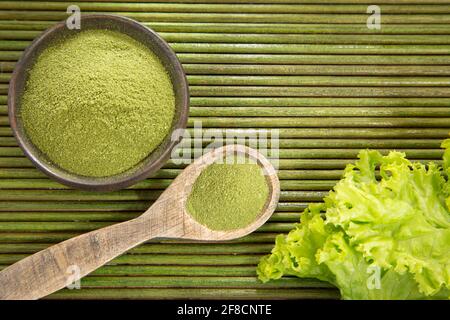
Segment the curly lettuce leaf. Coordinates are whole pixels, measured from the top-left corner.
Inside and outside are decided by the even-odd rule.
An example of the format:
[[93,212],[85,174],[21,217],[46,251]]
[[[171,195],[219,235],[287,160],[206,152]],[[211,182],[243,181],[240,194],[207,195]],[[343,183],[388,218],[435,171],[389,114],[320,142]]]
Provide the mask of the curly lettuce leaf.
[[445,169],[448,174],[450,171],[450,139],[447,139],[442,142],[441,147],[445,149],[443,159],[444,160],[443,163],[444,171]]
[[[443,171],[450,168],[448,148],[444,156],[444,169],[431,163],[427,166],[408,161],[402,153],[392,152],[386,157],[375,151],[361,151],[357,163],[347,166],[343,178],[324,200],[323,204],[310,206],[302,216],[301,221],[287,236],[278,236],[272,254],[262,259],[257,271],[260,279],[266,281],[279,278],[284,275],[292,275],[300,277],[313,277],[332,283],[339,288],[344,299],[418,299],[450,297],[450,237],[449,184]],[[375,278],[371,271],[376,271],[377,286],[371,286],[370,282]],[[449,142],[442,145],[449,148]]]
[[343,228],[351,243],[367,259],[373,260],[377,265],[387,269],[394,269],[399,273],[410,272],[415,278],[422,292],[428,295],[436,294],[444,286],[450,282],[450,215],[445,203],[446,194],[442,190],[446,182],[439,169],[431,163],[428,168],[421,164],[412,164],[404,158],[404,154],[392,152],[388,156],[380,158],[380,154],[374,154],[379,160],[381,181],[374,180],[361,182],[361,175],[367,163],[357,163],[355,167],[346,171],[344,178],[336,185],[332,194],[333,204],[327,211],[327,222]]
[[312,277],[333,283],[335,278],[325,265],[318,263],[315,256],[317,251],[322,248],[330,233],[333,233],[332,226],[327,226],[319,213],[325,205],[310,205],[308,209],[302,214],[301,223],[297,225],[287,236],[281,235],[276,236],[275,246],[270,256],[267,256],[262,259],[257,270],[258,276],[264,283],[272,279],[278,279],[285,275],[293,275],[299,277]]
[[[444,170],[447,175],[448,179],[448,182],[446,186],[445,186],[447,194],[450,194],[450,144],[450,139],[445,139],[447,140],[444,140],[441,146],[441,147],[445,149],[443,159],[443,166]],[[446,204],[448,209],[450,209],[450,195],[446,200]]]

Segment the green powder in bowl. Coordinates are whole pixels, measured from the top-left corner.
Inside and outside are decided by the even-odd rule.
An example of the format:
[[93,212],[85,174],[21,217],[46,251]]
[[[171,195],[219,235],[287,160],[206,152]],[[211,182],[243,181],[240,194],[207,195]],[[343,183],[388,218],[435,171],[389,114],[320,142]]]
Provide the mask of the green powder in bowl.
[[42,52],[31,69],[21,101],[20,116],[26,133],[32,143],[54,163],[63,169],[75,174],[92,177],[103,177],[115,175],[134,167],[156,149],[169,133],[175,112],[175,95],[169,75],[156,55],[144,45],[124,34],[114,31],[94,29],[79,32],[54,43]]
[[236,163],[212,164],[205,168],[196,180],[188,197],[187,202],[187,211],[196,221],[212,230],[220,230],[225,231],[243,228],[251,224],[262,212],[269,196],[269,187],[262,170],[260,166],[254,163],[248,163],[240,164],[237,160]]

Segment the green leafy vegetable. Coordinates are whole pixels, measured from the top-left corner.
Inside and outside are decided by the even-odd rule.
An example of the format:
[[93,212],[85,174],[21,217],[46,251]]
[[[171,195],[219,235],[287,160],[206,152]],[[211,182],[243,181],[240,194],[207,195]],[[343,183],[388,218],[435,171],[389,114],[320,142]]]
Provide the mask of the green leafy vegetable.
[[450,171],[450,139],[441,144],[445,149],[443,168],[431,162],[428,166],[418,163],[411,163],[403,153],[392,151],[385,157],[376,151],[362,150],[355,164],[347,166],[343,177],[321,204],[313,204],[302,214],[301,221],[288,235],[279,235],[272,253],[261,260],[257,270],[259,278],[264,282],[287,275],[302,277],[312,277],[332,283],[339,288],[344,299],[450,299],[450,181],[446,178]]

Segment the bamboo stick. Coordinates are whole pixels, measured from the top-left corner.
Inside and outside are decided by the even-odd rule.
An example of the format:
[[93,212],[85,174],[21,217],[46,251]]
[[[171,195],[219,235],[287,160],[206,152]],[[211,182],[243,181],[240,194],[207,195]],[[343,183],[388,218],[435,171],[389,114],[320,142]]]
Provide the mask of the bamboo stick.
[[[5,233],[7,232],[0,233],[0,243],[55,243],[63,241],[81,234],[80,232],[53,232],[47,231],[45,232],[23,232]],[[236,239],[232,241],[228,241],[227,243],[269,243],[273,245],[274,240],[277,233],[265,233],[257,232],[242,238]],[[164,241],[160,240],[156,241],[151,241],[148,243],[171,243],[175,244],[180,242],[169,240]],[[181,243],[187,243],[185,241]]]
[[253,85],[272,86],[354,86],[361,87],[365,86],[370,87],[374,86],[387,87],[426,87],[430,86],[435,87],[445,87],[450,86],[450,77],[394,77],[385,77],[349,76],[351,77],[341,76],[338,77],[334,76],[228,76],[228,77],[209,75],[189,75],[187,78],[190,85],[238,85],[249,86]]
[[281,187],[284,192],[283,199],[290,201],[296,197],[301,195],[297,193],[285,192],[288,191],[303,191],[301,192],[310,191],[327,191],[333,188],[337,181],[333,180],[311,180],[311,182],[305,183],[305,180],[283,180],[281,183]]
[[[299,128],[292,128],[286,129],[282,128],[278,128],[280,138],[327,138],[331,137],[338,138],[396,138],[437,138],[442,139],[448,137],[449,130],[445,128],[389,128],[389,130],[378,128]],[[270,133],[270,128],[252,128],[254,129],[242,128],[237,129],[231,128],[213,128],[219,134],[237,137],[246,137]],[[191,137],[195,137],[195,132],[191,129],[187,129],[187,131]],[[201,131],[202,135],[207,132],[205,128],[205,131]],[[0,128],[0,136],[1,134],[1,126]]]
[[12,76],[8,73],[4,73],[0,74],[0,83],[8,83],[10,79],[10,76]]
[[[443,88],[439,87],[374,87],[370,88],[366,87],[292,87],[270,86],[190,86],[190,93],[192,97],[213,97],[217,96],[224,97],[232,97],[236,96],[243,97],[337,97],[335,96],[344,97],[404,97],[450,97],[450,87]],[[300,82],[295,85],[301,85]]]
[[30,161],[26,158],[20,157],[0,157],[0,168],[6,167],[7,168],[32,168],[34,167]]
[[[136,218],[143,213],[138,211],[134,212],[75,212],[69,212],[6,212],[0,213],[0,221],[3,222],[120,222]],[[272,215],[269,221],[274,222],[298,222],[299,218],[298,212],[277,212]]]
[[270,218],[269,221],[274,222],[291,222],[298,223],[300,218],[300,216],[299,212],[289,212],[283,211],[285,212],[281,212],[277,211],[279,212],[274,212]]
[[[278,164],[279,164],[278,169],[284,170],[299,169],[343,169],[347,164],[354,163],[355,159],[279,159]],[[166,168],[184,168],[185,164],[174,163],[173,161],[169,161],[165,167]],[[430,159],[415,159],[416,162],[420,162],[425,164],[429,163]],[[437,164],[443,163],[440,159],[438,160],[432,160]]]
[[[334,34],[331,38],[329,34],[279,34],[249,33],[211,33],[161,32],[160,34],[177,52],[219,52],[236,52],[240,49],[246,52],[269,53],[279,53],[284,47],[285,53],[319,53],[332,52],[333,47],[337,53],[345,53],[351,48],[347,45],[352,43],[356,53],[403,53],[407,50],[412,53],[430,52],[443,53],[450,42],[448,35],[360,35],[347,34],[341,35]],[[17,50],[25,48],[30,42],[25,40],[32,40],[40,35],[41,31],[25,30],[8,30],[2,31],[0,28],[0,48],[4,50]],[[381,46],[381,44],[390,45],[389,47]],[[236,45],[226,45],[232,43]]]
[[[5,222],[16,222],[20,221],[25,222],[75,222],[75,221],[82,222],[120,222],[136,218],[143,213],[138,211],[134,212],[78,212],[5,212],[0,214],[0,221]],[[270,217],[269,221],[274,222],[299,222],[299,212],[276,212]]]
[[[81,233],[79,232],[45,232],[1,232],[0,243],[55,243],[59,242],[75,237]],[[257,232],[242,238],[236,239],[232,241],[228,241],[227,243],[269,243],[273,244],[275,239],[276,233]],[[179,243],[171,240],[162,241],[161,239],[157,241],[151,241],[148,243],[155,243],[153,242],[164,243]],[[181,243],[187,243],[185,241]]]
[[371,117],[359,118],[350,117],[328,118],[321,118],[309,117],[303,121],[299,121],[299,119],[294,117],[275,118],[269,117],[253,118],[233,117],[233,121],[226,117],[209,117],[205,118],[197,117],[191,117],[188,121],[189,125],[194,125],[195,121],[201,121],[203,127],[227,127],[234,128],[265,127],[269,128],[288,127],[300,128],[313,127],[327,127],[332,128],[355,127],[360,127],[365,128],[369,127],[376,128],[409,127],[423,128],[430,127],[443,127],[450,128],[450,118],[446,117],[434,118],[414,117],[416,118],[375,118]]
[[[55,181],[48,179],[21,179],[17,178],[11,179],[5,179],[3,177],[0,181],[0,189],[50,189],[54,190],[59,189],[68,189],[70,188]],[[299,181],[293,180],[280,181],[282,190],[308,190],[312,189],[317,190],[327,190],[334,185],[333,181],[323,180],[303,180]],[[160,179],[144,180],[130,187],[128,190],[146,190],[145,193],[149,190],[162,190],[166,188],[171,184],[172,180],[170,179]],[[141,191],[137,191],[136,196],[140,195]]]
[[[222,4],[218,3],[210,4],[165,3],[104,3],[94,2],[90,3],[80,2],[74,2],[83,11],[119,11],[142,12],[178,12],[213,13],[316,13],[324,14],[331,13],[353,13],[358,14],[365,13],[367,9],[367,5],[361,4],[336,4],[332,6],[321,4],[304,4],[300,5],[290,4]],[[413,6],[394,4],[385,4],[382,11],[386,14],[413,14],[424,13],[437,14],[450,13],[450,9],[447,5],[431,4],[423,4],[419,6]],[[0,4],[0,9],[13,10],[46,10],[63,11],[67,8],[67,4],[63,2],[15,1],[5,1]]]
[[221,289],[211,288],[205,289],[199,288],[189,289],[175,288],[160,290],[162,289],[139,289],[141,290],[117,288],[112,289],[104,288],[99,289],[70,290],[65,289],[44,298],[45,299],[113,299],[184,299],[188,297],[191,299],[249,299],[310,299],[339,299],[339,292],[335,289],[326,290],[324,289],[301,289],[297,290],[289,289],[248,289],[244,288],[240,289]]
[[166,266],[162,265],[158,266],[150,265],[139,266],[135,265],[122,265],[120,266],[104,266],[98,269],[91,274],[93,276],[126,276],[130,275],[151,276],[220,276],[224,277],[235,276],[255,276],[255,270],[254,266],[177,266]]
[[[431,138],[443,139],[447,138],[449,133],[447,128],[389,128],[389,130],[382,128],[291,128],[287,129],[283,128],[277,128],[280,138],[326,138],[330,137],[350,139],[357,138],[389,139],[390,138],[414,138],[418,139]],[[214,132],[223,136],[242,137],[249,138],[255,135],[270,134],[272,128],[214,128]],[[191,127],[186,130],[190,137],[196,137],[200,133],[202,136],[208,132],[209,128],[194,131]],[[0,137],[11,137],[12,133],[10,127],[0,127]],[[28,162],[25,162],[25,167],[29,167]]]
[[[38,179],[32,177],[46,177],[42,174],[37,175],[34,171],[30,174],[33,179],[28,179],[30,176],[26,174],[26,179],[22,179],[16,176],[16,172],[22,173],[24,169],[12,170],[9,171],[9,177],[14,179],[5,179],[4,171],[9,169],[2,169],[0,175],[0,189],[68,189],[68,187],[61,184],[55,181],[48,179]],[[173,180],[170,179],[150,179],[139,182],[131,187],[131,189],[157,190],[161,190],[167,188]]]
[[0,146],[3,147],[10,147],[17,146],[17,143],[14,137],[1,137],[0,135]]
[[300,98],[276,97],[275,98],[269,97],[191,97],[190,102],[192,107],[198,107],[202,106],[209,107],[215,106],[232,107],[271,107],[275,106],[280,107],[366,107],[448,107],[450,100],[449,98],[435,98],[431,97],[427,98],[422,97],[410,98],[403,98],[395,97],[391,98],[385,97],[377,97],[369,99],[365,98],[335,97]]
[[[133,12],[111,11],[103,11],[103,13],[113,13],[136,19],[143,22],[205,22],[239,22],[262,23],[335,23],[339,24],[356,23],[366,24],[367,16],[364,10],[361,14],[320,14],[316,13],[306,14],[299,13],[291,14],[285,14],[245,13],[185,13],[149,12]],[[384,15],[383,24],[445,24],[450,22],[450,17],[445,14],[389,14]],[[37,11],[9,10],[0,12],[0,20],[53,20],[58,21],[68,18],[65,11],[56,12],[52,11]],[[84,11],[85,14],[92,14],[96,11]]]
[[12,133],[11,128],[7,127],[0,127],[0,137],[8,137],[12,136]]
[[[330,128],[349,128],[353,127],[370,128],[389,128],[408,127],[425,128],[429,127],[442,128],[450,128],[450,117],[407,117],[403,118],[399,117],[308,117],[302,121],[297,117],[233,117],[233,121],[230,121],[229,117],[190,117],[188,121],[188,126],[194,126],[195,122],[200,122],[204,128],[218,127],[227,128],[280,128],[284,127],[303,128],[311,128],[315,127]],[[7,117],[0,117],[0,125],[8,125],[9,121]]]
[[[342,171],[338,170],[325,171],[315,170],[312,172],[306,171],[289,171],[285,170],[279,172],[280,179],[285,179],[289,178],[294,180],[281,180],[281,188],[286,191],[291,190],[305,191],[310,190],[327,190],[331,189],[342,175]],[[0,189],[70,189],[68,187],[48,179],[0,179]],[[145,187],[140,187],[138,183],[137,185],[130,187],[130,189],[137,189],[141,188],[147,190]],[[317,180],[321,178],[327,178],[330,180]],[[309,178],[314,180],[302,180],[305,178]],[[5,219],[5,217],[0,217],[0,220]],[[10,219],[9,215],[6,219]],[[286,193],[285,197],[289,195]]]
[[[253,33],[276,34],[371,34],[379,35],[390,34],[398,35],[405,34],[419,35],[422,34],[435,35],[450,34],[450,25],[430,24],[426,25],[422,24],[395,24],[383,25],[383,29],[375,30],[368,29],[366,25],[357,23],[351,24],[334,24],[330,23],[318,24],[298,24],[291,23],[287,24],[277,23],[195,23],[173,22],[144,22],[143,24],[161,33],[167,32],[218,33]],[[0,30],[29,30],[42,31],[55,23],[54,21],[23,21],[5,20],[0,22]]]
[[300,180],[305,179],[319,179],[338,180],[342,177],[343,171],[341,170],[279,170],[278,175],[280,179],[296,179]]
[[21,149],[17,147],[0,147],[0,157],[9,157],[7,156],[17,157],[24,156],[24,155]]
[[[405,45],[430,45],[434,44],[439,45],[449,44],[450,42],[448,35],[378,35],[372,34],[368,35],[338,34],[328,35],[330,34],[273,34],[257,33],[253,34],[231,33],[176,33],[161,32],[160,35],[175,48],[177,43],[230,43],[253,44],[289,44],[294,45],[303,44],[326,45],[338,44],[343,45],[347,44],[362,45],[362,44],[371,45],[381,44],[388,45],[395,45],[398,47]],[[36,32],[32,33],[24,33],[21,31],[10,33],[0,33],[0,39],[32,39],[37,36]],[[358,46],[357,50],[361,50],[362,46]],[[340,46],[338,51],[336,52],[341,52]],[[321,54],[324,51],[320,50]]]
[[[82,233],[102,228],[112,224],[112,222],[47,222],[43,223],[39,222],[0,222],[0,232],[82,232]],[[2,263],[1,256],[0,258],[0,264]]]
[[137,217],[143,212],[71,212],[42,212],[4,212],[0,213],[0,222],[39,222],[43,223],[48,222],[68,222],[68,223],[77,221],[80,222],[120,222],[132,219]]
[[170,179],[164,179],[158,178],[156,179],[148,179],[141,181],[129,188],[134,189],[150,189],[155,190],[168,188],[167,187],[171,184],[172,180]]
[[[204,63],[265,64],[311,64],[316,65],[320,64],[345,65],[450,65],[450,55],[350,55],[334,55],[312,54],[307,55],[279,54],[237,54],[223,53],[219,54],[215,53],[181,53],[176,54],[182,63]],[[0,51],[0,60],[7,61],[17,61],[21,55],[22,51]],[[4,78],[3,81],[5,81],[10,78]]]
[[[282,222],[272,222],[264,224],[263,226],[258,229],[258,232],[268,232],[283,233],[287,233],[294,228],[295,223],[297,223],[299,221],[294,221],[296,222],[294,223]],[[319,196],[317,196],[318,200]]]
[[[110,201],[106,202],[92,201],[83,201],[77,200],[56,202],[58,201],[2,201],[2,207],[0,207],[0,212],[19,211],[85,211],[145,211],[153,203],[150,201]],[[277,209],[280,211],[296,211],[303,210],[309,203],[279,203]]]
[[[330,190],[342,175],[342,171],[338,170],[325,171],[315,170],[312,172],[307,171],[306,173],[300,170],[296,171],[289,171],[285,170],[280,172],[281,179],[286,178],[290,178],[294,180],[282,180],[281,183],[282,190],[287,191]],[[0,189],[68,189],[68,187],[53,181],[46,179],[0,179]],[[15,215],[2,216],[0,213],[0,221],[9,221]],[[323,177],[328,178],[335,178],[328,180],[298,180],[306,177],[316,179]],[[290,193],[284,193],[283,199],[292,199]],[[140,188],[137,186],[133,186],[129,189],[135,189]],[[71,220],[78,220],[76,218],[70,219]],[[60,217],[64,220],[68,218]],[[92,218],[94,221],[96,218]]]
[[[450,57],[447,55],[356,55],[336,55],[311,54],[307,55],[279,54],[237,54],[223,53],[219,54],[215,53],[181,53],[176,54],[182,63],[229,63],[252,64],[322,64],[345,65],[450,65]],[[12,57],[14,51],[8,51]],[[0,53],[0,58],[6,59]]]
[[[282,149],[278,150],[278,155],[280,159],[314,159],[318,158],[327,159],[355,159],[360,151],[359,149],[296,149],[290,148],[292,149]],[[403,149],[403,147],[399,147],[395,150],[405,153],[408,158],[417,159],[428,159],[441,158],[443,154],[443,149]],[[169,181],[154,181],[147,180],[134,187],[137,189],[160,189],[168,186]],[[17,147],[0,147],[0,156],[9,157],[23,156],[21,149]],[[203,150],[181,148],[179,153],[184,154],[192,153],[195,154],[200,154]],[[391,150],[385,149],[378,149],[382,154],[386,154]],[[259,151],[266,152],[263,148]]]
[[[299,148],[357,148],[361,149],[366,148],[389,149],[439,149],[443,139],[428,139],[424,138],[418,139],[360,139],[356,140],[346,139],[307,139],[285,138],[278,139],[278,147],[282,149]],[[206,147],[215,140],[211,138],[206,137],[202,139],[196,139],[184,140],[177,146],[185,148],[201,146]],[[17,147],[17,143],[15,137],[0,137],[0,147]],[[151,177],[161,179],[174,177],[173,171],[163,171]],[[242,142],[246,145],[259,145],[259,141],[254,138],[249,138]],[[246,110],[248,109],[244,107],[242,108],[247,111],[235,114],[239,116],[256,116],[251,112]],[[266,108],[255,109],[259,115],[263,115]],[[0,178],[5,177],[0,169]],[[268,148],[272,145],[269,139]],[[271,111],[273,112],[282,108],[274,109]],[[223,140],[226,141],[226,135]],[[424,116],[425,112],[420,115]],[[21,179],[21,176],[16,177]]]
[[[385,92],[386,95],[391,91],[393,96],[403,93],[412,95],[411,90],[424,91],[419,95],[434,94],[436,90],[439,95],[445,95],[450,85],[450,77],[389,77],[369,76],[365,77],[359,76],[263,76],[229,76],[225,77],[221,76],[203,75],[188,75],[187,79],[195,93],[207,86],[211,86],[211,91],[216,86],[242,86],[250,91],[255,86],[264,86],[265,89],[276,88],[280,90],[299,90],[305,94],[302,90],[310,90],[311,94],[308,95],[320,94],[321,90],[329,91],[335,95],[352,96],[363,95],[356,92],[362,90],[371,93],[371,91]],[[8,91],[8,84],[1,84],[0,87],[3,102]],[[1,105],[0,110],[3,113],[7,112],[6,105]],[[2,74],[9,81],[10,74]],[[306,88],[291,88],[291,86],[300,86]],[[365,87],[375,87],[373,88],[363,88]],[[343,87],[341,88],[332,88],[334,87]]]
[[42,178],[46,176],[41,172],[34,168],[29,168],[25,169],[21,168],[0,168],[0,177],[1,179],[10,178],[32,178],[30,179],[38,178]]
[[[132,275],[139,276],[219,276],[226,277],[235,276],[242,277],[255,275],[255,266],[175,266],[166,266],[162,265],[158,266],[152,265],[146,265],[142,266],[134,265],[118,265],[116,266],[104,266],[94,271],[90,276],[128,276]],[[0,265],[0,270],[1,270],[7,267],[6,265]]]
[[[108,263],[108,265],[131,265],[136,264],[140,265],[145,264],[170,265],[248,265],[256,265],[262,256],[261,254],[247,255],[193,255],[189,254],[185,255],[177,254],[178,255],[155,254],[137,254],[139,255],[124,254]],[[25,254],[0,254],[0,264],[12,264],[28,256]]]
[[[257,116],[264,117],[290,117],[294,116],[303,117],[312,117],[316,116],[327,117],[361,117],[365,116],[372,117],[444,117],[449,115],[448,108],[444,107],[380,107],[374,108],[362,107],[358,108],[352,107],[323,107],[319,109],[315,109],[310,107],[282,106],[266,106],[262,103],[259,104],[263,106],[229,106],[225,107],[219,106],[194,106],[190,108],[190,116],[195,117],[214,117],[223,116],[228,117],[232,116],[243,117],[253,117]],[[8,125],[6,106],[0,106],[0,114],[4,114],[0,118],[4,125]],[[216,103],[213,99],[212,104]]]
[[[355,159],[279,159],[279,169],[283,170],[306,169],[342,169],[348,164],[354,162]],[[33,168],[32,164],[27,158],[9,157],[0,157],[0,168]],[[170,161],[162,168],[169,169],[177,169],[185,167],[186,163],[176,164],[172,161]],[[424,159],[415,159],[415,161],[427,163],[430,160]],[[433,161],[438,164],[443,161],[437,160]]]
[[[289,44],[229,43],[183,43],[178,42],[170,44],[173,50],[178,53],[219,53],[272,54],[359,54],[396,55],[400,54],[423,55],[444,55],[450,53],[450,46],[445,44],[433,45],[412,45],[402,44],[380,45],[362,45],[354,44],[350,45],[342,44]],[[32,42],[23,40],[0,40],[0,50],[23,50]]]
[[[444,55],[450,53],[450,47],[447,45],[399,45],[363,45],[353,44],[351,45],[339,44],[263,44],[253,43],[249,44],[231,43],[170,43],[171,47],[178,53],[220,53],[265,54],[333,54],[340,55],[344,54],[385,55],[396,55],[400,54],[423,55],[427,54],[440,55]],[[0,41],[0,49],[12,50],[23,49],[26,45],[27,41]]]
[[211,277],[207,276],[195,277],[155,277],[122,277],[88,276],[81,280],[81,285],[83,288],[106,287],[148,287],[181,287],[186,288],[190,287],[195,288],[209,287],[222,288],[242,287],[267,289],[272,288],[333,288],[330,284],[313,279],[285,278],[279,280],[268,284],[264,284],[255,277]]
[[[2,73],[4,74],[0,74],[0,84],[2,85],[6,85],[8,84],[10,80],[11,74],[7,73]],[[8,92],[4,92],[5,95]]]
[[[1,95],[6,95],[8,94],[9,84],[0,84],[0,89]],[[6,71],[3,68],[3,62],[0,62],[0,71],[2,74]],[[2,112],[6,110],[5,106],[2,105],[0,109]],[[8,71],[8,75],[10,76],[10,74]],[[9,83],[9,79],[8,77],[8,81]]]
[[[213,266],[240,265],[256,265],[263,255],[261,254],[241,254],[237,255],[223,254],[147,254],[131,254],[127,253],[113,260],[106,265],[110,266],[115,265],[188,265],[209,265]],[[0,254],[0,264],[12,264],[28,256],[27,254]]]
[[300,212],[307,208],[310,203],[308,202],[280,202],[279,204],[278,202],[277,210],[281,212],[287,212],[296,211]]
[[[357,159],[279,159],[279,169],[283,170],[304,169],[343,169],[346,165],[355,161]],[[0,168],[32,168],[34,167],[30,161],[26,158],[10,157],[0,157]],[[163,168],[169,169],[180,169],[185,167],[187,163],[174,163],[173,161],[169,161]],[[430,160],[424,159],[415,159],[415,161],[427,163]],[[439,163],[442,161],[438,160],[433,162]]]
[[104,192],[106,193],[72,190],[4,190],[0,190],[0,199],[7,201],[15,200],[28,201],[38,200],[43,201],[59,201],[70,200],[95,201],[99,200],[104,201],[137,201],[140,203],[145,203],[146,201],[155,200],[159,197],[162,192],[159,190],[123,190],[112,192]]
[[[14,68],[16,63],[15,62],[5,61],[0,61],[0,69],[1,73],[12,72]],[[7,93],[7,85],[1,85],[2,89],[2,94]]]
[[152,204],[148,201],[111,201],[105,202],[87,201],[83,202],[79,201],[67,201],[62,202],[52,201],[23,201],[19,202],[13,201],[3,201],[0,211],[73,211],[71,210],[80,211],[131,211],[138,210],[143,212],[145,210]]
[[0,40],[0,50],[4,51],[15,50],[24,50],[31,42],[32,41],[16,40]]
[[[374,66],[366,65],[362,68],[355,65],[328,65],[325,67],[318,65],[262,65],[218,64],[190,64],[187,63],[183,65],[186,72],[191,75],[215,75],[219,74],[242,75],[342,75],[351,75],[402,76],[446,76],[450,75],[450,66],[441,65],[439,66],[428,65],[424,66],[418,65],[400,65],[392,66],[384,65]],[[16,62],[1,61],[0,66],[1,72],[11,72],[14,68]],[[2,95],[7,93],[7,85],[0,85]],[[439,79],[433,78],[425,78],[434,81],[439,82]]]
[[[283,3],[290,4],[288,3],[301,4],[310,4],[312,0],[202,0],[202,3],[234,3],[232,4],[241,3],[251,3],[263,3],[261,4],[270,3]],[[333,0],[333,3],[338,4],[366,4],[369,2],[366,0]],[[396,0],[396,4],[429,4],[430,2],[426,0]],[[197,0],[167,0],[164,2],[175,3],[196,3]],[[441,4],[450,3],[449,0],[433,0],[433,4]],[[123,0],[96,0],[96,2],[123,2]],[[392,4],[392,0],[381,0],[376,3],[387,4]],[[315,0],[315,3],[329,3],[329,0]],[[137,2],[141,3],[143,0],[129,0],[126,2]],[[162,0],[147,0],[145,1],[151,3],[155,2],[159,2]],[[89,2],[92,0],[79,0],[76,2]],[[62,1],[60,0],[49,0],[52,1]]]
[[[22,51],[0,51],[0,60],[7,61],[17,61],[20,57],[22,53]],[[8,78],[9,80],[9,77]]]
[[[0,168],[0,178],[13,178],[17,179],[24,178],[33,178],[31,179],[39,178],[43,178],[48,177],[40,171],[34,168]],[[176,177],[181,171],[177,169],[161,169],[151,176],[151,178],[158,179],[168,179]]]
[[334,75],[338,76],[349,75],[357,75],[361,76],[365,75],[388,76],[436,76],[434,75],[445,76],[450,75],[450,66],[443,66],[399,65],[394,66],[384,65],[375,66],[365,65],[363,68],[355,65],[328,65],[325,67],[318,65],[300,65],[278,64],[271,65],[235,64],[195,64],[185,63],[183,66],[188,75]]
[[[231,267],[223,266],[226,274],[214,275],[204,275],[198,271],[203,272],[214,268],[211,266],[207,268],[191,266],[192,272],[189,277],[181,276],[177,273],[168,279],[167,276],[152,276],[126,277],[126,278],[115,276],[96,276],[90,275],[82,279],[82,285],[83,289],[97,287],[170,287],[211,287],[211,286],[224,288],[229,287],[242,287],[244,286],[252,288],[313,288],[333,288],[333,286],[325,282],[313,279],[284,278],[269,284],[263,284],[254,277],[253,274],[241,275],[234,275],[236,271],[247,272],[247,267]],[[161,266],[161,269],[175,270],[178,272],[183,271],[182,266],[172,267]],[[98,270],[106,269],[106,266]],[[194,274],[201,276],[192,276]],[[232,274],[227,276],[227,273]]]
[[[342,174],[342,170],[279,170],[278,175],[280,179],[311,179],[321,179],[336,180],[340,178]],[[27,179],[28,182],[31,179],[37,179],[46,178],[45,174],[34,168],[0,168],[0,175],[1,181],[4,179]],[[177,169],[160,169],[152,178],[158,178],[160,177],[166,179],[175,178],[181,171]],[[49,179],[42,179],[47,181]]]
[[321,116],[327,116],[380,117],[433,117],[446,116],[450,115],[448,107],[412,107],[414,108],[402,107],[398,108],[394,107],[385,108],[385,107],[372,108],[368,107],[341,107],[337,108],[331,107],[316,108],[312,107],[190,107],[190,116],[195,117],[218,117],[223,116],[227,117],[231,116],[242,117],[282,117],[286,116],[289,117],[294,116],[298,117]]
[[[269,253],[273,246],[270,244],[216,244],[204,243],[202,244],[177,244],[173,245],[169,244],[147,244],[141,245],[128,251],[129,254],[197,254],[232,254]],[[31,254],[44,249],[52,245],[51,243],[24,244],[0,244],[0,254],[18,253]]]
[[[45,231],[54,232],[87,232],[102,228],[113,224],[113,221],[103,222],[52,222],[46,221],[45,223],[39,222],[22,222],[17,221],[13,222],[0,222],[0,232],[47,232]],[[257,232],[287,232],[293,228],[293,223],[277,222],[270,222],[259,228]]]
[[41,30],[37,31],[33,30],[10,30],[8,29],[4,31],[0,24],[0,39],[3,40],[32,40],[41,34],[42,32]]
[[[162,192],[160,190],[156,191],[152,190],[138,190],[130,189],[106,193],[96,192],[90,192],[75,190],[40,190],[36,189],[30,190],[18,190],[0,189],[0,200],[5,201],[33,201],[37,199],[41,201],[136,201],[143,202],[157,199]],[[297,201],[320,201],[326,193],[319,191],[282,191],[280,200]]]

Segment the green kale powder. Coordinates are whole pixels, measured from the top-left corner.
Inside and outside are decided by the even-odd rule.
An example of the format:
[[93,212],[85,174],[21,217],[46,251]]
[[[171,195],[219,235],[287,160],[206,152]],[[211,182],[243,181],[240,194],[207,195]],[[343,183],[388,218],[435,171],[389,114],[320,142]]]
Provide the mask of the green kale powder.
[[154,53],[142,44],[128,36],[115,31],[103,30],[86,30],[68,37],[52,45],[42,52],[29,72],[29,77],[21,102],[21,116],[25,131],[31,140],[50,160],[69,172],[81,175],[95,177],[104,177],[121,173],[135,166],[153,151],[169,133],[175,110],[175,99],[172,83],[164,67]]
[[194,184],[190,195],[187,200],[187,210],[195,220],[213,230],[230,230],[239,229],[247,226],[253,222],[259,215],[262,211],[269,195],[269,188],[265,177],[262,170],[259,165],[251,163],[240,164],[236,163],[228,164],[211,164],[200,174]]

